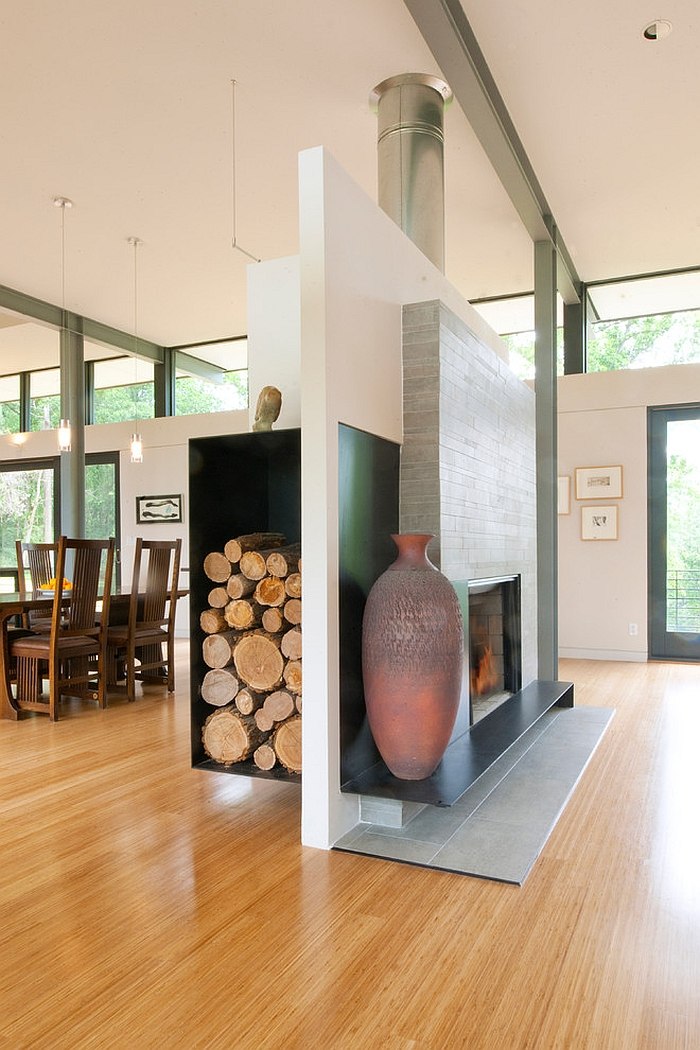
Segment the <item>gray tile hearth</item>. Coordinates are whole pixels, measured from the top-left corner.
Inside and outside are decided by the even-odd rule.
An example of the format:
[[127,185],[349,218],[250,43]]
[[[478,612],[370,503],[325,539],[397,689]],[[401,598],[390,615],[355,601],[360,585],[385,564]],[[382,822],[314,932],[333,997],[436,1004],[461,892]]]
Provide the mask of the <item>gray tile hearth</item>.
[[426,806],[402,827],[388,827],[362,822],[335,844],[337,849],[522,885],[534,864],[615,713],[609,708],[576,707],[568,709],[553,708],[507,751],[451,808]]

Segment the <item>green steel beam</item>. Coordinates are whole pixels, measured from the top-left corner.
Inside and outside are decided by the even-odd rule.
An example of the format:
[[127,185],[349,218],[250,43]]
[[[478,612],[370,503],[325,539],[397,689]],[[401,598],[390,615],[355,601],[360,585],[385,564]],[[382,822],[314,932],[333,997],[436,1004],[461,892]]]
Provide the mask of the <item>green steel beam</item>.
[[135,344],[134,335],[122,331],[90,318],[85,318],[68,311],[64,313],[60,307],[5,286],[0,285],[0,308],[11,310],[60,330],[64,327],[64,316],[66,330],[77,333],[86,340],[107,345],[132,355],[138,350],[137,355],[161,364],[164,357],[164,347],[139,337]]
[[154,365],[154,411],[156,418],[175,415],[175,354],[170,348],[164,348],[164,363]]
[[565,303],[579,301],[581,282],[564,242],[558,232],[549,206],[537,178],[459,0],[403,0],[432,52],[455,97],[481,144],[533,241],[549,241],[556,249],[557,279],[558,289]]
[[28,433],[31,428],[30,379],[30,373],[26,372],[19,373],[19,429],[20,433]]
[[558,592],[557,445],[556,307],[557,277],[555,250],[551,241],[538,241],[534,247],[535,276],[535,366],[536,426],[538,622],[538,676],[543,679],[556,680],[558,672]]
[[175,350],[175,367],[192,375],[206,380],[213,383],[222,383],[227,370],[199,359],[180,350]]
[[71,422],[71,451],[60,453],[60,530],[63,535],[81,538],[85,536],[85,400],[83,339],[80,333],[73,330],[61,329],[60,335],[61,417]]
[[580,303],[564,304],[564,374],[577,374],[585,372],[586,314],[586,307],[587,297],[585,293]]

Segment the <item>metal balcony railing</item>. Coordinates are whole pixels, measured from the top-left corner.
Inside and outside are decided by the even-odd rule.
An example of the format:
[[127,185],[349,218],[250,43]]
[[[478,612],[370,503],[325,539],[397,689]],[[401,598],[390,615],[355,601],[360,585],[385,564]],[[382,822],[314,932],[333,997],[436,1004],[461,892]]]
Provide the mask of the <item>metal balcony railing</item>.
[[667,631],[686,632],[700,632],[700,571],[692,570],[674,570],[667,571],[667,620],[666,627]]

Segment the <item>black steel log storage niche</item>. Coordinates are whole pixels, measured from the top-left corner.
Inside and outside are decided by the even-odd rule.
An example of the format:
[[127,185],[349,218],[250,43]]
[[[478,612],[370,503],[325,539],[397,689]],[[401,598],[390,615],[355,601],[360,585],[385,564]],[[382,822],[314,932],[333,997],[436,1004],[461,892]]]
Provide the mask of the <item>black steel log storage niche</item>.
[[301,490],[300,429],[190,439],[189,445],[191,743],[194,768],[299,782],[301,771],[302,664],[301,659]]

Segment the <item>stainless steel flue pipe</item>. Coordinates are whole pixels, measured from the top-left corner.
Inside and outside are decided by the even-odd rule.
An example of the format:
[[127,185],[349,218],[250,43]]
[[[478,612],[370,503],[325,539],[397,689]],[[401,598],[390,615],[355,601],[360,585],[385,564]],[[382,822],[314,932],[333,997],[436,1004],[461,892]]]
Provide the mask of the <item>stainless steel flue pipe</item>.
[[444,193],[443,118],[445,104],[453,98],[449,86],[433,75],[412,73],[391,77],[375,87],[370,96],[370,102],[378,114],[378,200],[381,207],[440,270],[444,273]]

